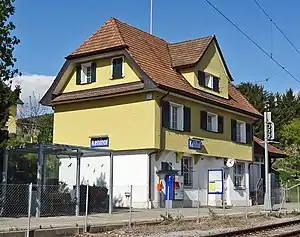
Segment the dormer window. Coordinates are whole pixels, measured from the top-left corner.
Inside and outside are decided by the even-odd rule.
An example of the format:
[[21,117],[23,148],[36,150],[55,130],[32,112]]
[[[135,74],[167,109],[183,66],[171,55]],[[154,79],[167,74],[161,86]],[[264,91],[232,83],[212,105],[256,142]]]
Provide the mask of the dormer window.
[[81,84],[83,84],[90,83],[91,81],[91,63],[87,63],[89,64],[84,64],[82,65],[81,76]]
[[119,79],[124,77],[124,57],[116,57],[118,58],[113,58],[112,61],[112,79]]
[[94,62],[92,63],[85,63],[78,66],[77,65],[76,72],[76,84],[79,85],[87,84],[91,83],[96,82],[96,63]]
[[212,90],[218,92],[219,92],[219,84],[220,78],[209,73],[200,71],[198,73],[198,79],[199,85]]

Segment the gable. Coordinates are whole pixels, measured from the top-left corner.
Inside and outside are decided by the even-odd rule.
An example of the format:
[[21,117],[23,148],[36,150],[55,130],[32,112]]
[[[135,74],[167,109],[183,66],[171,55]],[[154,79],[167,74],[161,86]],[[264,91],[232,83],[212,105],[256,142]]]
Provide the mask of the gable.
[[[125,93],[129,91],[136,90],[161,89],[167,91],[172,91],[178,94],[204,101],[245,113],[250,114],[255,117],[261,117],[261,115],[236,89],[232,83],[227,82],[232,79],[216,40],[215,36],[208,37],[171,44],[166,41],[116,19],[111,18],[97,31],[90,37],[76,50],[70,55],[66,57],[66,61],[60,72],[47,92],[43,97],[41,101],[42,105],[54,105],[63,95],[64,99],[64,103],[69,103],[69,96],[75,91],[76,97],[92,99]],[[101,81],[100,88],[92,88],[92,85],[85,85],[81,87],[76,87],[71,82],[74,75],[74,71],[78,63],[105,58],[124,54],[130,68],[134,71],[137,77],[131,77],[127,79],[132,82],[121,84],[116,83],[118,91],[114,85],[110,85],[107,81]],[[197,68],[203,68],[208,71],[220,73],[222,78],[227,78],[228,80],[222,80],[223,83],[221,93],[215,93],[211,91],[199,88],[195,82]],[[225,83],[228,84],[227,93]],[[93,96],[91,92],[98,96]],[[223,64],[222,68],[219,64]]]
[[[137,82],[141,81],[140,76],[137,71],[133,69],[133,68],[128,61],[125,56],[114,56],[116,57],[111,57],[96,59],[90,61],[86,61],[81,63],[74,64],[73,68],[71,72],[67,77],[66,81],[60,93],[65,93],[78,91],[97,88],[126,84],[126,83]],[[92,62],[96,64],[96,78],[95,82],[83,84],[77,84],[76,78],[77,70],[77,65],[83,65],[86,63],[90,63]],[[123,58],[123,68],[122,66],[123,73],[123,78],[113,79],[112,76],[112,60],[115,58]]]
[[[212,41],[199,61],[192,67],[180,70],[185,79],[195,88],[211,94],[213,94],[227,99],[229,98],[228,91],[228,85],[230,78],[226,65],[225,65],[218,47],[216,41]],[[219,78],[219,93],[209,88],[199,85],[198,78],[198,72],[201,71],[210,74]]]

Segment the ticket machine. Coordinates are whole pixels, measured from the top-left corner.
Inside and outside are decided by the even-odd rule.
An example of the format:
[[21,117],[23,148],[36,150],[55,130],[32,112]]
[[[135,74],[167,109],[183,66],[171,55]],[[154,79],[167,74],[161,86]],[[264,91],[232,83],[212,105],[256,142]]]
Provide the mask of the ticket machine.
[[170,170],[168,171],[160,172],[159,177],[160,177],[160,181],[157,185],[157,190],[160,194],[160,199],[161,207],[167,207],[171,208],[176,206],[176,201],[182,201],[184,197],[183,182],[183,176],[179,175],[178,176],[179,171]]

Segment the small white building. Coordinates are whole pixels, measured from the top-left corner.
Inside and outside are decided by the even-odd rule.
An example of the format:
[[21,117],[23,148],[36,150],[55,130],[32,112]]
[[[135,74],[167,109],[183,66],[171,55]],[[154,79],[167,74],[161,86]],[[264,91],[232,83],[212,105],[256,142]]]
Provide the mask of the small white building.
[[[125,194],[130,191],[130,185],[132,185],[132,195],[133,207],[138,208],[164,207],[164,196],[166,192],[165,186],[165,182],[162,177],[163,188],[161,193],[157,190],[157,186],[162,176],[156,173],[162,170],[163,163],[167,163],[171,169],[178,171],[179,176],[183,177],[179,180],[181,189],[177,191],[183,191],[183,201],[180,196],[172,206],[197,207],[198,193],[201,206],[222,206],[222,201],[223,195],[217,194],[208,194],[208,170],[215,169],[224,169],[224,197],[226,205],[231,206],[245,206],[247,201],[251,206],[251,200],[248,192],[249,182],[249,163],[240,161],[236,161],[234,166],[230,168],[226,166],[226,159],[211,157],[203,157],[195,164],[193,157],[189,154],[184,154],[181,160],[176,160],[176,152],[170,151],[163,152],[161,157],[158,161],[155,154],[149,156],[149,152],[140,153],[128,155],[124,154],[114,154],[113,183],[114,202],[116,206],[128,207],[128,199]],[[110,165],[108,156],[106,157],[86,157],[81,159],[81,183],[98,186],[104,185],[109,188]],[[59,179],[72,187],[76,185],[76,158],[70,159],[62,159],[59,174]]]

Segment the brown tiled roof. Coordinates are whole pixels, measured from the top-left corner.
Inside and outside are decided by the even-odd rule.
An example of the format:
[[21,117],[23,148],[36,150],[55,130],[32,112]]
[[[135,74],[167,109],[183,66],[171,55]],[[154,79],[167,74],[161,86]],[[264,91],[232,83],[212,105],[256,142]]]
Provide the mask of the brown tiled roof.
[[77,48],[71,55],[75,55],[87,53],[95,51],[98,51],[110,48],[125,46],[125,43],[118,29],[116,22],[117,20],[113,18],[112,18],[108,21],[101,27],[92,35]]
[[169,43],[169,50],[172,60],[172,67],[178,67],[188,65],[193,65],[198,62],[204,53],[211,41],[213,40],[214,36],[208,36],[210,37],[205,37],[197,39],[176,43]]
[[103,87],[95,88],[86,90],[64,93],[58,96],[54,99],[52,101],[53,105],[54,104],[66,101],[79,100],[91,98],[96,98],[101,96],[117,94],[125,92],[129,92],[143,89],[145,85],[141,82],[130,82],[132,83],[128,83],[116,86],[117,85]]
[[[195,97],[200,100],[205,100],[206,102],[220,104],[228,107],[233,108],[237,111],[245,112],[257,117],[261,117],[261,115],[240,93],[230,81],[229,84],[229,99],[227,99],[193,88],[185,78],[177,71],[172,66],[188,63],[195,63],[201,56],[205,50],[204,47],[209,45],[214,40],[218,46],[215,37],[208,37],[176,44],[171,44],[162,39],[156,37],[134,27],[113,18],[111,18],[94,34],[67,58],[71,60],[74,57],[84,56],[88,53],[98,53],[102,50],[112,49],[118,47],[125,47],[128,52],[150,79],[157,83],[158,87],[166,89],[175,90],[179,93]],[[193,49],[187,53],[180,55],[189,45]]]
[[[281,155],[286,156],[286,154],[284,152],[277,148],[269,144],[268,145],[268,151],[271,153]],[[260,138],[256,137],[254,137],[254,142],[261,146],[263,148],[265,147],[263,142]]]

